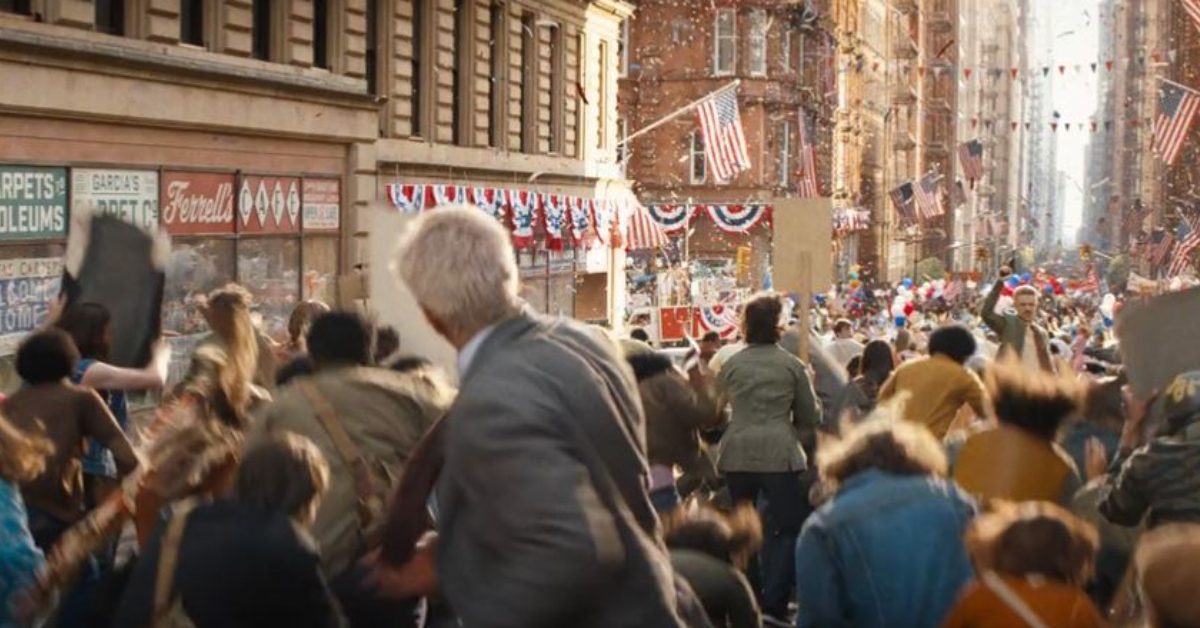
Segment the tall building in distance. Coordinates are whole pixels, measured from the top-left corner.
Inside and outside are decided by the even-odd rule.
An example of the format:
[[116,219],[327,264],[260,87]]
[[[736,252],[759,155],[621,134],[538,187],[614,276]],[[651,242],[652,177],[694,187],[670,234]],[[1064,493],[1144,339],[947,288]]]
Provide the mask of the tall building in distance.
[[[1057,199],[1057,184],[1056,165],[1057,145],[1054,124],[1058,124],[1059,117],[1053,106],[1054,80],[1046,80],[1055,62],[1053,55],[1053,25],[1043,14],[1040,18],[1035,7],[1037,0],[1020,0],[1020,24],[1022,39],[1020,72],[1025,78],[1023,100],[1024,125],[1028,125],[1023,141],[1022,152],[1023,189],[1020,207],[1024,230],[1017,247],[1032,245],[1037,253],[1049,253],[1057,246],[1061,224]],[[1008,259],[1014,251],[998,251],[1000,259]]]
[[[1096,70],[1096,110],[1090,122],[1095,128],[1088,138],[1085,160],[1083,210],[1083,219],[1077,239],[1081,243],[1088,243],[1102,251],[1113,251],[1119,248],[1119,221],[1112,220],[1109,214],[1119,206],[1119,199],[1114,194],[1115,186],[1113,178],[1114,149],[1115,143],[1112,135],[1113,121],[1117,108],[1115,89],[1116,75],[1105,66]],[[1103,63],[1114,51],[1117,41],[1117,0],[1102,0],[1097,7],[1097,48],[1101,56],[1095,63]]]
[[[928,175],[938,180],[944,215],[922,221],[920,258],[935,257],[949,263],[954,251],[962,246],[955,241],[956,215],[950,201],[956,171],[958,130],[956,124],[960,72],[958,68],[969,67],[961,62],[959,51],[959,0],[922,0],[920,4],[920,38],[921,64],[918,68],[920,83],[920,139],[917,181]],[[969,3],[968,14],[979,12],[978,3]],[[981,74],[973,78],[976,82],[985,80]],[[927,71],[920,72],[922,65]]]

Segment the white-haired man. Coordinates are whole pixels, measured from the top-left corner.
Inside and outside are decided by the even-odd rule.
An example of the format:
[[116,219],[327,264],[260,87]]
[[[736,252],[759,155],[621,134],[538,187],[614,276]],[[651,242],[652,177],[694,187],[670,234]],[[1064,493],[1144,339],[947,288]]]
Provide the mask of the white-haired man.
[[[672,572],[657,533],[657,521],[647,495],[644,420],[633,375],[620,357],[614,341],[572,321],[544,319],[525,312],[518,295],[518,276],[509,237],[497,222],[473,207],[440,208],[420,216],[402,240],[393,268],[409,287],[432,327],[458,350],[461,392],[444,419],[444,461],[435,490],[439,509],[437,542],[423,547],[410,565],[434,558],[436,586],[466,626],[672,627],[686,625],[677,604]],[[404,565],[379,581],[395,583],[413,570]]]

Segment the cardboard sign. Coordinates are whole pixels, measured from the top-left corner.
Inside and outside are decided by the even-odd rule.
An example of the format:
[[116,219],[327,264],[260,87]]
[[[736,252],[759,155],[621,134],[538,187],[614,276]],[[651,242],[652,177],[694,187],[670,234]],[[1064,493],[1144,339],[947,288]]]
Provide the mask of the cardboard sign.
[[237,205],[238,209],[237,230],[241,233],[294,233],[299,232],[301,203],[301,186],[300,179],[296,177],[286,177],[243,175],[239,187]]
[[139,170],[73,169],[71,181],[71,209],[73,213],[84,213],[113,216],[149,232],[157,231],[158,221],[158,172]]
[[25,240],[62,238],[66,235],[67,217],[66,168],[0,166],[0,240]]
[[17,345],[26,335],[44,322],[51,304],[58,296],[61,284],[62,262],[61,258],[24,258],[0,261],[0,355],[9,355],[15,352]]
[[302,189],[302,227],[305,232],[337,232],[340,226],[340,181],[336,179],[311,179],[305,178],[303,182]]
[[161,212],[162,224],[170,235],[192,235],[233,234],[235,230],[234,212],[235,186],[235,176],[231,173],[219,173],[168,171],[162,174],[162,205]]
[[1138,397],[1145,399],[1154,391],[1165,389],[1177,374],[1200,369],[1200,346],[1195,341],[1200,335],[1200,287],[1154,298],[1142,303],[1134,302],[1127,303],[1118,314],[1115,331],[1120,341],[1120,351],[1130,383]]

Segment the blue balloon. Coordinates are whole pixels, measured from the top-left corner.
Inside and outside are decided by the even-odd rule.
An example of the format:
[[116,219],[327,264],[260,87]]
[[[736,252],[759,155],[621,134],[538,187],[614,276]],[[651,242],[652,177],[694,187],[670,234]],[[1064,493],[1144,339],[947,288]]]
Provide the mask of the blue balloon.
[[895,326],[898,328],[902,328],[905,326],[907,317],[902,315],[900,316],[896,316],[894,320]]
[[1105,328],[1107,328],[1111,329],[1113,326],[1113,319],[1106,317],[1102,317],[1103,319],[1103,323]]
[[1052,295],[1054,292],[1054,288],[1052,285],[1048,284],[1044,286],[1044,293],[1048,295]]
[[1006,283],[1010,288],[1014,288],[1018,286],[1020,282],[1019,278],[1015,276],[1009,276]]
[[1028,283],[1031,279],[1032,275],[1028,272],[1026,272],[1021,274],[1021,278],[1022,282]]
[[900,284],[906,288],[911,289],[913,285],[913,281],[911,278],[905,277]]

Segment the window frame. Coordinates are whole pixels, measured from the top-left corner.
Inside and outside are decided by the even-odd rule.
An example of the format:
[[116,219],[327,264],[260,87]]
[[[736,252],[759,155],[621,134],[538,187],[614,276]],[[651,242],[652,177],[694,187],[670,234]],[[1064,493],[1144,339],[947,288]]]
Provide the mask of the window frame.
[[537,13],[526,11],[521,16],[522,34],[521,57],[521,73],[522,77],[520,106],[521,152],[535,155],[538,151],[538,113],[537,109],[538,97],[538,66],[539,62]]
[[251,0],[250,5],[251,16],[250,51],[250,57],[257,60],[271,62],[277,60],[276,47],[274,42],[276,27],[275,12],[272,0]]
[[566,52],[565,29],[563,24],[557,23],[549,26],[550,31],[550,134],[547,153],[555,155],[560,155],[564,153],[565,138],[565,103],[564,92],[566,69]]
[[778,157],[779,169],[779,176],[778,183],[779,187],[786,189],[790,184],[791,150],[791,131],[790,120],[784,118],[778,122],[777,134],[779,145],[779,153]]
[[12,8],[8,9],[0,9],[0,13],[11,15],[32,16],[33,14],[33,0],[10,0],[12,4]]
[[610,53],[610,45],[608,39],[600,38],[597,47],[598,65],[598,87],[597,144],[597,148],[602,151],[606,150],[610,147],[609,134],[609,120],[610,102],[612,95],[609,82],[611,68]]
[[747,43],[748,47],[747,62],[747,74],[752,77],[767,77],[768,62],[767,57],[767,14],[765,9],[755,8],[749,11],[747,15],[748,20]]
[[633,18],[624,18],[620,23],[617,44],[618,65],[617,74],[618,79],[624,78],[628,77],[629,61],[630,33],[630,20]]
[[130,16],[129,7],[126,6],[126,0],[107,0],[108,14],[103,28],[101,22],[101,0],[93,0],[93,17],[94,21],[93,28],[97,32],[120,37],[124,37],[129,32],[128,23]]
[[490,74],[489,97],[489,121],[488,144],[492,149],[507,149],[509,82],[508,78],[509,62],[509,20],[508,5],[498,0],[493,0],[489,5],[489,66]]
[[[179,7],[179,21],[180,25],[179,40],[180,45],[206,48],[208,36],[210,17],[210,13],[213,8],[209,0],[180,0]],[[192,41],[186,38],[191,29],[189,22],[199,22],[198,41]],[[193,9],[198,11],[199,16],[191,15]],[[191,5],[192,11],[184,8]],[[191,19],[185,19],[189,15]]]
[[455,0],[455,10],[453,26],[453,36],[456,43],[453,59],[452,78],[452,143],[459,146],[470,146],[474,144],[473,130],[474,110],[473,106],[475,43],[475,10],[476,4],[474,0]]
[[[721,8],[716,10],[714,17],[713,38],[713,76],[730,76],[736,72],[737,64],[737,10],[730,8]],[[730,58],[728,62],[728,67],[722,68],[721,63],[721,51],[723,42],[728,42],[730,50]],[[722,17],[728,17],[732,19],[731,32],[723,35],[721,31]]]
[[792,70],[793,44],[792,31],[790,27],[784,30],[782,43],[783,49],[783,53],[781,57],[782,64],[782,68],[785,73],[790,73]]
[[[693,185],[702,185],[708,182],[706,154],[702,135],[699,130],[694,130],[690,133],[688,142],[689,158],[688,162],[689,174],[689,182]],[[696,174],[698,169],[701,173],[698,178]]]

